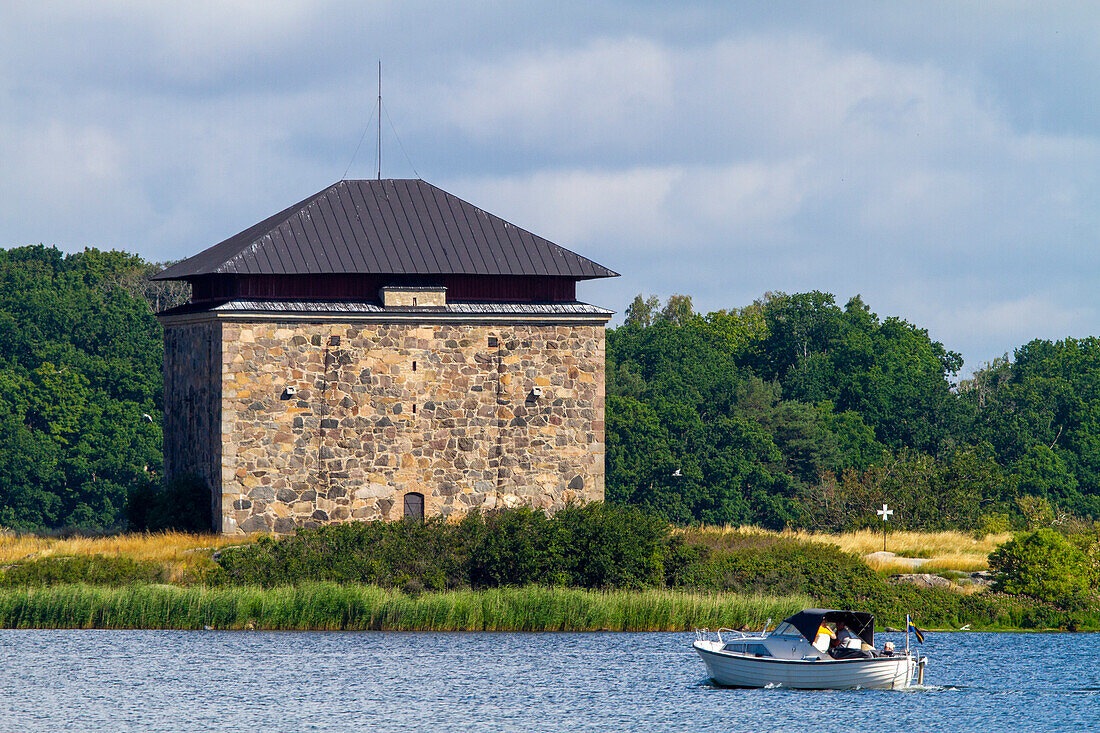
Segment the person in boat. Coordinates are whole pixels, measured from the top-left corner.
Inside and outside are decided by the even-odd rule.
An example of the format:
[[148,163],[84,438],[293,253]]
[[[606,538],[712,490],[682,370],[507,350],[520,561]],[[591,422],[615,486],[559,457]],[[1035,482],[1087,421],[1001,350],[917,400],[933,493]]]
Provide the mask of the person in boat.
[[831,656],[838,659],[862,657],[869,658],[876,656],[875,652],[871,650],[863,650],[863,639],[850,630],[843,621],[837,621],[836,626],[836,633],[829,652]]
[[847,648],[851,646],[862,642],[859,636],[852,632],[843,621],[836,622],[836,632],[833,644],[833,648]]
[[827,653],[835,641],[835,633],[826,623],[822,622],[818,629],[813,642],[813,646],[821,652]]

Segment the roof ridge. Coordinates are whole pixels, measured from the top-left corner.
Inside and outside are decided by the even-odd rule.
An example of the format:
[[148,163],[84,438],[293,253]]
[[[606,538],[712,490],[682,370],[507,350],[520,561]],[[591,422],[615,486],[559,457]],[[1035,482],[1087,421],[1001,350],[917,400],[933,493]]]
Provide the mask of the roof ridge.
[[505,225],[526,233],[537,239],[547,243],[554,247],[569,253],[613,274],[609,276],[620,276],[616,273],[586,257],[548,240],[546,238],[536,234],[525,228],[503,219],[502,217],[493,214],[487,210],[468,201],[457,195],[452,194],[437,186],[423,179],[390,179],[393,180],[418,180],[426,185],[439,191],[445,195],[453,198],[475,209],[491,218],[500,219]]
[[[540,276],[586,279],[618,276],[615,272],[419,178],[411,179],[342,179],[191,257],[176,263],[153,277],[158,280],[185,279],[206,275],[386,274]],[[340,217],[347,218],[347,226],[342,226]]]
[[299,215],[317,205],[328,193],[346,183],[346,180],[340,180],[319,192],[288,208],[271,216],[226,240],[237,239],[247,232],[265,225],[269,222],[277,220],[275,224],[262,229],[263,233],[247,242],[239,249],[237,253],[228,258],[220,265],[215,268],[214,273],[229,273],[233,271],[226,267],[239,259],[249,250],[257,252],[261,243],[265,238],[272,242],[275,241],[270,233],[282,224],[290,221],[293,216]]

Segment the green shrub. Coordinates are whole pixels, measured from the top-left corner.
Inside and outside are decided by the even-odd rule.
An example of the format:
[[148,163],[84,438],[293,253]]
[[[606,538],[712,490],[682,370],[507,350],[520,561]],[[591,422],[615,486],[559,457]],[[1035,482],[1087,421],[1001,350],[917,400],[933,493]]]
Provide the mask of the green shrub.
[[225,550],[214,557],[225,572],[225,582],[238,585],[257,585],[268,587],[318,581],[371,584],[387,587],[436,590],[468,585],[466,538],[472,528],[469,523],[453,524],[435,518],[425,521],[371,522],[327,525],[319,528],[299,530],[295,535],[279,540],[265,537],[250,545]]
[[1046,528],[1019,535],[996,549],[989,557],[990,568],[995,572],[995,589],[1006,593],[1024,595],[1065,607],[1079,606],[1096,582],[1096,574],[1086,555],[1063,536]]
[[1095,523],[1086,530],[1068,536],[1069,541],[1085,555],[1094,581],[1100,580],[1100,523]]
[[833,546],[772,537],[747,538],[742,536],[730,540],[736,543],[717,548],[696,545],[694,560],[680,564],[676,573],[668,578],[669,584],[704,589],[781,594],[797,593],[810,595],[822,604],[852,607],[872,589],[881,590],[886,584],[858,556],[844,552]]
[[163,579],[164,571],[160,564],[149,562],[138,562],[126,557],[93,556],[49,557],[20,563],[7,567],[0,575],[0,587],[42,586],[78,583],[94,585],[122,586],[137,583],[153,583]]
[[513,510],[493,512],[483,516],[470,516],[464,522],[476,537],[470,556],[469,581],[471,586],[480,588],[541,583],[545,585],[570,585],[570,579],[563,570],[562,548],[552,540],[550,528],[553,521],[543,512],[523,508]]
[[975,537],[979,539],[992,534],[998,534],[1009,531],[1013,528],[1011,518],[1007,513],[1001,512],[991,512],[982,516],[980,521],[974,532]]
[[664,559],[669,551],[669,524],[634,509],[592,504],[565,508],[550,518],[542,511],[523,508],[471,514],[455,525],[442,520],[352,523],[299,531],[293,536],[279,540],[264,538],[249,546],[225,550],[216,557],[228,583],[271,586],[317,581],[372,584],[418,591],[462,587],[524,586],[531,584],[593,588],[643,588],[663,585]]
[[1015,502],[1018,509],[1024,518],[1027,528],[1032,530],[1044,527],[1050,527],[1055,519],[1055,510],[1048,499],[1025,494],[1016,498]]
[[226,549],[214,557],[220,568],[208,577],[229,586],[296,587],[316,582],[376,585],[416,598],[443,590],[471,587],[476,589],[569,587],[607,590],[671,588],[723,595],[729,593],[804,598],[819,606],[864,610],[876,614],[880,624],[900,626],[908,613],[923,626],[953,629],[968,623],[974,628],[1095,628],[1100,624],[1095,607],[1067,611],[1038,598],[1000,593],[964,595],[948,589],[929,589],[890,584],[859,557],[827,544],[808,543],[785,537],[733,533],[705,540],[689,531],[672,535],[669,524],[630,508],[601,505],[567,507],[552,516],[526,508],[471,514],[456,524],[440,520],[352,523],[305,530],[284,539],[263,538],[249,546]]
[[666,521],[646,514],[635,508],[592,503],[581,506],[569,506],[557,512],[549,523],[552,540],[561,553],[560,577],[568,585],[587,588],[642,588],[662,585],[664,575],[664,560],[669,552],[670,525]]

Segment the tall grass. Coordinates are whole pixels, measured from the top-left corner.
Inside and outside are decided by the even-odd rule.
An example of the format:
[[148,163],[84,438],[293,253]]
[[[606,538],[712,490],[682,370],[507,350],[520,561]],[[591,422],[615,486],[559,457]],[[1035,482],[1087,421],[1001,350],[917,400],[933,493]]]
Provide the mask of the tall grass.
[[[887,548],[901,558],[921,559],[920,571],[958,570],[968,572],[988,569],[988,554],[1001,544],[1012,538],[1012,533],[990,534],[980,538],[958,531],[928,532],[897,531],[888,533]],[[702,526],[682,530],[687,540],[714,546],[735,545],[741,542],[751,542],[755,538],[787,538],[799,541],[833,545],[844,551],[865,556],[882,550],[882,533],[870,529],[837,534],[808,532],[804,530],[776,532],[750,526]],[[913,572],[914,564],[899,560],[877,559],[871,558],[866,561],[874,569],[881,572]]]
[[248,544],[256,540],[259,535],[243,536],[226,536],[211,534],[195,534],[171,531],[152,533],[135,533],[96,537],[68,537],[64,538],[23,534],[0,534],[0,565],[57,557],[104,556],[124,557],[139,562],[155,562],[165,565],[167,578],[176,581],[198,568],[212,565],[210,557],[213,552],[226,546]]
[[986,558],[978,558],[966,556],[956,556],[946,555],[916,562],[910,562],[904,559],[892,559],[866,558],[865,561],[872,570],[885,575],[920,573],[947,573],[954,571],[969,573],[988,570],[988,562]]
[[[887,549],[899,558],[911,558],[921,560],[919,564],[888,558],[867,558],[867,563],[875,570],[882,573],[940,572],[951,570],[969,572],[988,570],[988,556],[998,545],[1011,539],[1012,533],[991,534],[978,538],[962,532],[948,531],[930,533],[901,531],[889,533],[887,537]],[[882,534],[871,530],[862,530],[838,535],[828,535],[797,533],[798,537],[813,541],[833,544],[846,551],[862,555],[869,555],[882,550]]]
[[[0,565],[51,557],[69,557],[98,555],[126,557],[138,562],[157,562],[166,565],[166,577],[171,581],[181,581],[198,568],[210,566],[209,556],[220,548],[253,543],[259,536],[226,536],[169,531],[160,533],[135,533],[101,537],[77,537],[61,538],[30,535],[0,534]],[[1011,539],[1011,533],[994,534],[979,538],[960,532],[891,532],[888,537],[888,548],[902,558],[922,559],[921,571],[957,570],[969,572],[988,569],[987,556],[996,546]],[[882,535],[871,530],[834,534],[799,531],[776,532],[748,526],[703,526],[678,530],[687,540],[716,547],[750,543],[755,539],[779,538],[833,545],[845,551],[865,556],[881,549]],[[912,564],[904,561],[868,559],[868,565],[880,572],[912,572]]]
[[97,537],[71,537],[63,538],[25,534],[0,534],[0,564],[51,556],[106,555],[122,555],[138,561],[151,561],[160,562],[183,559],[198,550],[213,550],[230,545],[246,544],[256,540],[258,535],[242,536],[227,536],[211,534],[194,534],[172,531],[153,533],[134,533]]
[[800,596],[776,597],[755,595],[681,593],[661,590],[604,592],[537,587],[427,593],[415,597],[377,587],[320,583],[268,589],[252,587],[183,587],[151,585],[116,588],[76,585],[0,590],[0,628],[221,629],[447,631],[680,631],[700,627],[761,627],[767,618],[781,619],[811,604],[810,598]]

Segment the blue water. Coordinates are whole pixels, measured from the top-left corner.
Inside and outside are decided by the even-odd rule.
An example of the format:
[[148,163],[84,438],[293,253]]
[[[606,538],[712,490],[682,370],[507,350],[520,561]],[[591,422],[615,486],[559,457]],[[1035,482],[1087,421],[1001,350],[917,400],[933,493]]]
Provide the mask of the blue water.
[[[567,731],[640,730],[739,730],[906,731],[1100,730],[1100,636],[1093,634],[930,634],[923,648],[931,657],[925,689],[902,692],[874,691],[830,692],[719,689],[707,683],[702,663],[690,648],[692,634],[467,634],[66,631],[0,631],[0,730],[152,731],[259,730],[271,731],[420,730]],[[878,640],[903,640],[901,635],[880,634]]]

